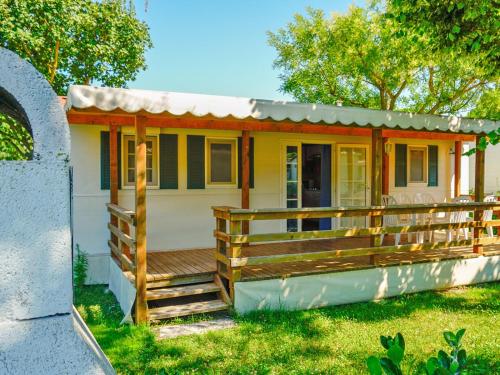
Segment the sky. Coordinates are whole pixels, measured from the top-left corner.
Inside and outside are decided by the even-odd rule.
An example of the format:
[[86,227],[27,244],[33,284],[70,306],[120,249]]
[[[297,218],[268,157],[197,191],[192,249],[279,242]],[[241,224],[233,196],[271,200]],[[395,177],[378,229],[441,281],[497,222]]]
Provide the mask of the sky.
[[279,100],[291,100],[291,97],[280,92],[279,71],[273,68],[273,62],[276,56],[274,49],[267,44],[267,31],[276,31],[292,20],[295,13],[304,13],[308,6],[325,10],[326,15],[332,12],[345,12],[354,0],[180,0],[148,0],[148,7],[145,13],[144,0],[138,0],[136,4],[137,16],[148,24],[154,47],[146,53],[147,69],[139,73],[136,80],[127,85],[132,88],[235,96]]

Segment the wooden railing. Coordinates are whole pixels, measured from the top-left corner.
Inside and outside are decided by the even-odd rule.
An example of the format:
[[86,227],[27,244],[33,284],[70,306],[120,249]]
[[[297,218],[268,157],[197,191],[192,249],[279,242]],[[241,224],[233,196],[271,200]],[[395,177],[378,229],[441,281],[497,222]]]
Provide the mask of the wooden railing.
[[[231,297],[234,298],[234,282],[241,280],[242,268],[247,266],[348,257],[369,255],[372,262],[376,264],[376,255],[398,252],[408,252],[443,249],[466,246],[473,246],[474,252],[482,254],[483,245],[500,243],[500,237],[487,238],[483,236],[484,229],[489,226],[500,226],[500,220],[483,221],[475,219],[471,221],[452,223],[430,223],[415,225],[384,226],[313,231],[248,234],[242,232],[244,222],[259,220],[272,220],[355,217],[363,216],[380,218],[389,215],[407,215],[449,213],[459,211],[475,212],[474,218],[481,218],[484,210],[500,209],[500,202],[482,203],[456,203],[385,206],[354,207],[311,208],[243,209],[228,207],[213,207],[213,212],[216,219],[216,228],[214,232],[216,240],[216,256],[218,273],[228,281]],[[248,244],[290,241],[367,236],[380,239],[382,235],[433,231],[440,230],[455,230],[464,228],[474,229],[473,238],[466,240],[458,240],[424,243],[413,243],[390,246],[377,246],[339,250],[318,251],[288,254],[274,254],[262,256],[252,256],[251,247],[244,251],[248,256],[242,256],[242,251]],[[373,244],[381,241],[372,241]]]
[[136,275],[135,250],[136,244],[134,237],[131,233],[131,227],[135,227],[135,213],[131,211],[114,204],[107,204],[107,209],[111,216],[108,224],[108,228],[110,231],[110,239],[108,242],[112,255],[120,264],[122,270],[131,272],[135,277]]

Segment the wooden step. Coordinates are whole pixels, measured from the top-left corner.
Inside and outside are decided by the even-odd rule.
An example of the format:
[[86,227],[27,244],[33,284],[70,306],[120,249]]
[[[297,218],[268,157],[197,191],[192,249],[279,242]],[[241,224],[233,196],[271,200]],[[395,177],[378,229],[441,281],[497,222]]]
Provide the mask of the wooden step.
[[213,281],[215,272],[206,273],[188,276],[179,276],[147,282],[147,288],[149,289],[156,288],[160,288],[172,286],[193,284],[198,283],[205,283]]
[[146,296],[147,300],[155,300],[172,298],[186,296],[217,292],[221,290],[219,286],[214,283],[205,283],[203,284],[195,284],[164,288],[160,289],[156,289],[148,290]]
[[225,310],[229,307],[227,304],[220,300],[211,300],[213,301],[196,302],[187,304],[161,307],[149,309],[149,320],[158,320],[197,314],[207,313]]

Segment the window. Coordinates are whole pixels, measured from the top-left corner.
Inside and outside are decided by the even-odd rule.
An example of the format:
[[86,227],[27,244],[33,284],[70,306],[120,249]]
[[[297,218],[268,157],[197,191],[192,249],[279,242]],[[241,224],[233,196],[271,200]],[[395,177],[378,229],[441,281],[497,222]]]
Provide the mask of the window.
[[422,183],[426,182],[427,178],[426,174],[427,158],[427,148],[421,147],[409,147],[409,182],[418,183]]
[[207,151],[208,155],[207,160],[208,160],[207,173],[207,184],[212,185],[232,185],[236,184],[236,140],[207,139],[207,145],[208,143]]
[[[123,153],[123,174],[124,186],[134,186],[135,182],[135,136],[130,136],[128,135],[123,137],[124,142]],[[146,139],[146,177],[148,186],[158,186],[158,141],[156,136],[148,136]]]

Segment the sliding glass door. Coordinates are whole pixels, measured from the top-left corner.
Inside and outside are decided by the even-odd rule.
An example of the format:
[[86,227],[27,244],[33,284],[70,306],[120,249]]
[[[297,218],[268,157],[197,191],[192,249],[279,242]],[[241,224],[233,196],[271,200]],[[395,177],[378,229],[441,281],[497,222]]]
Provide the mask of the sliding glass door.
[[[368,166],[368,146],[364,145],[338,145],[337,152],[337,206],[348,207],[366,206],[368,203],[369,192],[367,164]],[[366,217],[353,217],[351,218],[341,218],[339,222],[339,227],[343,228],[358,227],[366,226]]]

